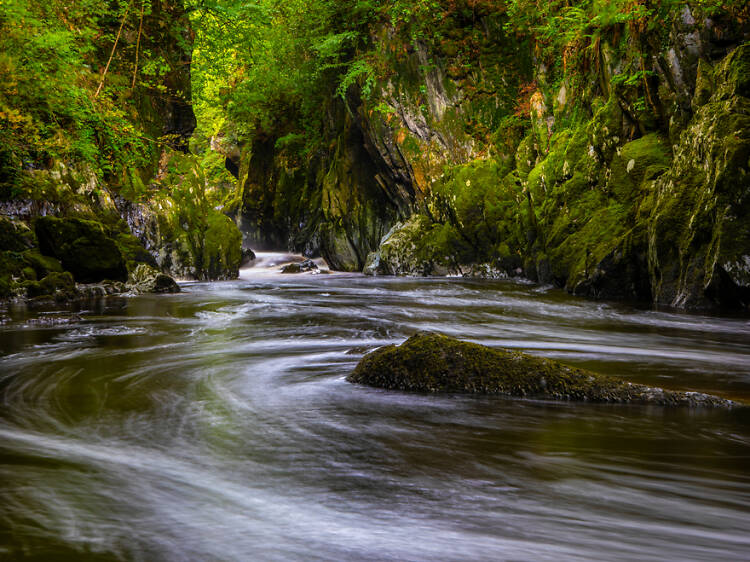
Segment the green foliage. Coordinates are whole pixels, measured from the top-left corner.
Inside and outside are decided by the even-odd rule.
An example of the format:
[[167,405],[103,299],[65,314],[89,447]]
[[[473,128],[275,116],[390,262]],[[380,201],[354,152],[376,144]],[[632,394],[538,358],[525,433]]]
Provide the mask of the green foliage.
[[[162,47],[169,40],[186,42],[174,20],[163,13],[169,8],[161,4],[159,15],[152,14],[151,0],[101,2],[86,0],[71,3],[58,0],[2,0],[0,6],[0,175],[5,197],[19,194],[20,169],[49,168],[53,162],[84,163],[100,177],[116,179],[128,168],[149,166],[159,149],[158,134],[152,135],[144,131],[141,97],[166,94],[165,77],[174,70]],[[121,23],[123,31],[113,50]],[[138,30],[143,21],[145,31],[142,35]]]

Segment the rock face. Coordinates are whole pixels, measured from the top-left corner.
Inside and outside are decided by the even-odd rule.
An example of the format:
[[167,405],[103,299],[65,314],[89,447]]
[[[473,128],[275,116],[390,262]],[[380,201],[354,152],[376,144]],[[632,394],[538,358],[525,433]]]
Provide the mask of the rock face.
[[377,251],[369,255],[363,271],[366,275],[386,275],[427,276],[444,274],[449,270],[438,256],[433,256],[430,233],[431,225],[427,219],[419,215],[415,215],[407,221],[396,223],[383,238]]
[[60,260],[64,268],[72,273],[78,283],[92,283],[104,280],[126,281],[128,276],[125,262],[115,241],[106,234],[98,222],[76,219],[64,219],[53,217],[42,217],[36,221],[35,229],[42,253]]
[[551,360],[531,356],[524,353],[494,349],[437,334],[419,333],[399,346],[390,345],[366,355],[347,379],[349,382],[389,389],[422,392],[493,394],[572,401],[650,404],[669,406],[697,406],[726,407],[738,404],[729,400],[701,393],[672,391],[636,384],[561,364]]
[[[474,5],[467,21],[459,3],[437,3],[434,39],[415,40],[388,26],[370,28],[372,57],[384,68],[363,96],[353,85],[344,101],[331,96],[320,149],[310,161],[301,160],[288,145],[277,145],[268,130],[243,151],[238,174],[244,190],[243,214],[247,223],[274,237],[269,242],[296,250],[319,250],[334,269],[361,270],[373,275],[414,275],[467,274],[525,278],[556,285],[581,296],[642,301],[682,308],[750,309],[750,121],[750,29],[745,8],[707,8],[699,3],[670,6],[661,29],[648,32],[645,20],[630,25],[586,23],[586,37],[597,37],[596,45],[581,36],[542,56],[531,45],[551,47],[548,39],[511,31],[518,24],[500,2]],[[536,23],[563,22],[570,14],[553,8]],[[627,8],[611,7],[625,19],[633,15]]]

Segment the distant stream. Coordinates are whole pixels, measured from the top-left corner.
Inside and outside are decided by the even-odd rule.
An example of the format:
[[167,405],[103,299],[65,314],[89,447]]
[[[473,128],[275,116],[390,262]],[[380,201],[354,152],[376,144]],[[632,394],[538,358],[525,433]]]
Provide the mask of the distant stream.
[[750,556],[750,413],[742,409],[723,411],[564,403],[467,396],[428,396],[357,387],[343,380],[366,351],[400,342],[419,330],[433,330],[493,346],[514,348],[648,384],[713,393],[750,401],[750,319],[645,310],[571,297],[553,288],[515,282],[450,279],[369,278],[355,274],[279,275],[279,265],[296,257],[262,253],[236,282],[183,284],[183,294],[111,299],[73,313],[12,308],[8,320],[0,322],[0,560],[140,560],[144,561],[347,560],[421,561],[426,560],[747,560]]

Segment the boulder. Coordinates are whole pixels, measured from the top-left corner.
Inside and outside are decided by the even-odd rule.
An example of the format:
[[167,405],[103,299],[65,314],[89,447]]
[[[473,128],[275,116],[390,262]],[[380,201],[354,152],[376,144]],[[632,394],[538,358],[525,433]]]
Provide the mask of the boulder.
[[308,259],[302,262],[288,264],[282,267],[281,273],[288,274],[296,274],[304,272],[318,272],[318,267],[313,260]]
[[78,283],[94,283],[107,279],[117,281],[127,281],[127,271],[124,259],[115,241],[108,236],[103,226],[99,222],[72,218],[40,217],[36,222],[35,229],[41,253],[61,260],[64,269],[71,272]]
[[396,223],[381,240],[378,250],[369,254],[367,258],[363,273],[371,276],[383,275],[416,276],[446,275],[449,271],[444,265],[448,260],[442,249],[432,244],[428,236],[432,225],[427,217],[415,213],[407,221]]
[[137,294],[156,293],[176,293],[180,292],[180,287],[173,278],[146,264],[139,264],[130,275],[127,286],[130,291]]
[[388,389],[422,392],[491,394],[573,401],[650,404],[669,406],[698,406],[727,407],[740,404],[732,401],[701,393],[672,391],[634,383],[572,367],[547,359],[533,356],[520,352],[495,349],[433,333],[418,333],[399,346],[391,345],[378,349],[365,356],[346,380],[350,382]]
[[241,252],[242,259],[241,257],[240,267],[247,266],[252,261],[256,260],[256,256],[254,252],[249,248],[243,248]]
[[38,299],[42,300],[53,299],[59,302],[63,302],[72,300],[79,296],[73,277],[70,272],[52,272],[39,281],[33,280],[28,280],[20,283],[18,291],[21,291],[21,296],[31,299]]

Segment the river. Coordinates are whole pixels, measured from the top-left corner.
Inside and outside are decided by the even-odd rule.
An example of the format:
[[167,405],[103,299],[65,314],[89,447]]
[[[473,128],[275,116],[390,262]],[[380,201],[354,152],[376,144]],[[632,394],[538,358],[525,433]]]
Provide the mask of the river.
[[347,274],[279,275],[276,267],[286,256],[260,255],[263,266],[244,271],[236,282],[184,284],[180,295],[113,298],[77,312],[12,309],[0,326],[0,560],[531,560],[737,560],[750,558],[750,414],[741,408],[730,411],[564,403],[486,397],[417,395],[355,386],[344,380],[364,353],[384,344],[398,343],[419,330],[434,330],[493,346],[515,348],[644,383],[750,399],[750,321],[746,319],[649,310],[573,298],[553,288],[515,282],[450,279],[369,278]]

